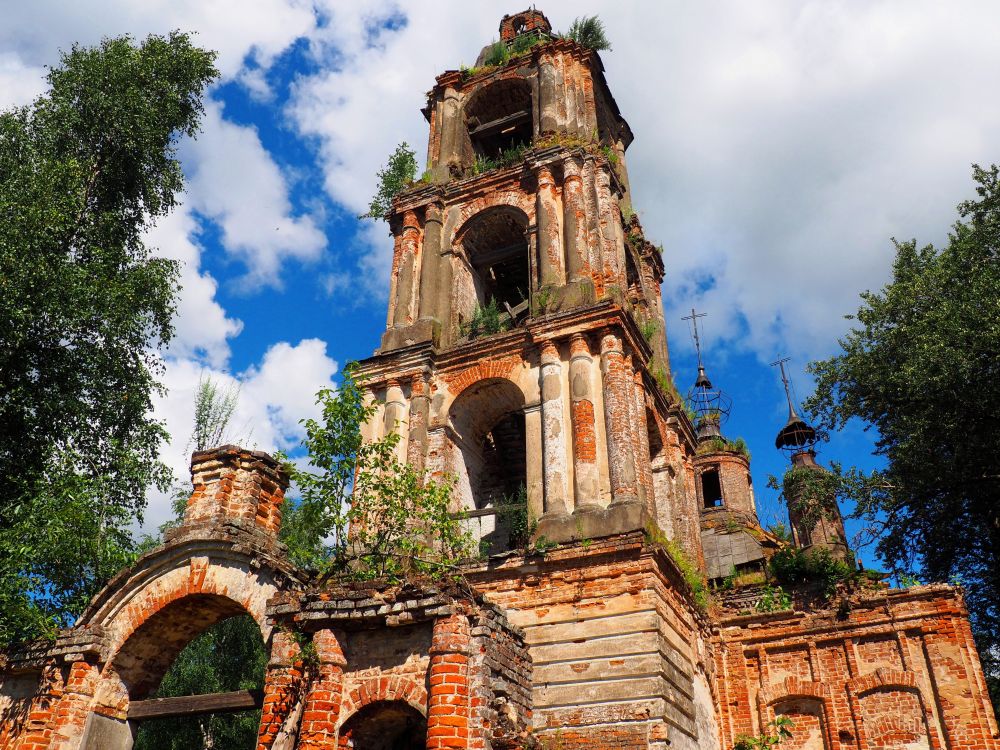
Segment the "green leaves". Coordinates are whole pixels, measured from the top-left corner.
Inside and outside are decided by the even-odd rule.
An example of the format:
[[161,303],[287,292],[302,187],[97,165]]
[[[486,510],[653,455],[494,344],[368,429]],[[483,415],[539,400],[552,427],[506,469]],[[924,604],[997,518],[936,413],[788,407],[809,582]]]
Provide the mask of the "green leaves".
[[603,22],[595,15],[575,19],[565,36],[583,46],[598,51],[611,50],[611,45],[605,33]]
[[167,487],[168,473],[158,459],[159,445],[167,434],[149,415],[161,365],[156,349],[170,341],[177,286],[177,264],[151,255],[142,238],[149,225],[173,206],[183,178],[174,152],[179,137],[195,133],[202,110],[202,90],[214,77],[213,54],[194,47],[186,35],[175,33],[136,44],[128,37],[105,40],[93,49],[75,46],[49,74],[50,91],[31,106],[0,114],[0,425],[0,490],[7,501],[0,509],[0,579],[8,594],[39,614],[25,619],[18,609],[0,608],[0,639],[42,633],[39,622],[65,624],[132,550],[125,530],[142,511],[147,486]]
[[360,219],[384,219],[391,209],[393,198],[413,183],[417,173],[417,164],[415,152],[411,150],[406,142],[402,142],[396,148],[385,167],[377,173],[379,182],[375,194],[371,200],[368,212],[357,217]]
[[347,365],[340,388],[321,390],[316,399],[323,409],[322,421],[304,420],[309,469],[289,465],[290,473],[302,494],[300,502],[289,507],[283,518],[282,537],[295,563],[324,572],[362,579],[382,578],[396,581],[410,574],[440,576],[451,570],[455,561],[471,556],[471,536],[452,512],[452,480],[436,482],[397,458],[399,434],[393,430],[382,439],[365,442],[361,434],[362,425],[371,422],[378,410],[378,403],[367,399],[355,365]]
[[840,354],[809,366],[817,381],[816,392],[806,406],[825,428],[836,429],[857,418],[877,433],[876,454],[884,458],[886,468],[870,475],[849,472],[844,492],[858,503],[855,515],[887,530],[877,545],[880,556],[896,571],[906,571],[916,564],[932,580],[946,580],[957,573],[968,583],[966,594],[983,655],[995,654],[1000,624],[1000,456],[1000,426],[994,414],[1000,397],[1000,174],[997,167],[973,167],[978,198],[962,203],[946,247],[918,247],[915,241],[897,242],[892,281],[878,292],[865,292],[851,332],[840,343]]

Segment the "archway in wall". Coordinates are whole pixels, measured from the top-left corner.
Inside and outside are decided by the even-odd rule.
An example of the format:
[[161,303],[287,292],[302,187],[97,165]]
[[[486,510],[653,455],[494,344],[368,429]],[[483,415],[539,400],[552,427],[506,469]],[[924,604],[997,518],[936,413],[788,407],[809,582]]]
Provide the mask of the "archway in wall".
[[517,536],[524,533],[520,526],[526,523],[527,455],[523,392],[509,380],[489,379],[472,385],[463,392],[451,407],[450,416],[456,439],[459,462],[459,479],[456,491],[464,509],[470,516],[484,551],[498,552],[525,541]]
[[465,117],[469,139],[475,157],[497,159],[506,151],[531,144],[533,136],[531,85],[520,77],[502,80],[480,89],[465,106]]
[[[528,220],[523,212],[513,207],[502,206],[487,209],[471,219],[461,233],[461,245],[473,273],[473,282],[477,304],[482,308],[494,301],[501,312],[526,309],[530,293],[530,270],[527,231]],[[474,311],[469,310],[465,318],[470,319]]]
[[341,727],[339,734],[339,747],[345,750],[422,750],[426,747],[427,722],[425,717],[417,709],[402,701],[380,701],[365,706],[350,717]]
[[[194,638],[179,654],[149,698],[154,699],[207,694],[237,694],[246,690],[253,699],[263,690],[267,661],[267,653],[257,623],[246,613],[218,622]],[[215,711],[209,714],[186,715],[135,721],[136,736],[134,750],[196,750],[207,747],[247,750],[256,748],[261,716],[259,707],[234,711]]]
[[256,748],[267,656],[259,625],[238,603],[224,596],[196,594],[177,599],[150,616],[128,637],[103,672],[97,694],[99,703],[113,703],[127,711],[127,726],[94,715],[83,744],[84,750],[197,750],[204,747],[223,747],[239,750]]

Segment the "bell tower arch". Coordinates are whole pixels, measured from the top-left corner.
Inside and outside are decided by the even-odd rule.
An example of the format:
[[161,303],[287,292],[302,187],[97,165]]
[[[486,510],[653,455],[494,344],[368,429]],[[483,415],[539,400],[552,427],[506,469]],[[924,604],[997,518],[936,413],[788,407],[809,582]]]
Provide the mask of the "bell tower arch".
[[[671,381],[660,288],[664,272],[659,252],[647,239],[631,205],[625,155],[633,136],[610,91],[598,53],[567,38],[555,37],[545,15],[533,9],[502,18],[498,41],[484,47],[473,68],[447,71],[437,77],[423,111],[429,126],[427,164],[429,179],[397,195],[388,218],[395,242],[387,327],[379,350],[360,367],[374,393],[394,394],[390,407],[410,420],[378,418],[380,424],[410,424],[404,438],[406,460],[435,474],[456,476],[456,513],[465,513],[490,552],[513,543],[503,527],[503,508],[515,496],[524,502],[539,536],[555,541],[603,537],[678,517],[697,518],[695,494],[684,490],[685,482],[663,481],[650,465],[690,474],[696,445],[693,430]],[[682,536],[694,559],[701,559],[697,533]]]

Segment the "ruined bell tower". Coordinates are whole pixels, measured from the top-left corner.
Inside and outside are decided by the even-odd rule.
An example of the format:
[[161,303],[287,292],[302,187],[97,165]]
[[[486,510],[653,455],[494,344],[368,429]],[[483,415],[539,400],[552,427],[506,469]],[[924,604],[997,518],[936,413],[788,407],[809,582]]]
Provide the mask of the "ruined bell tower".
[[503,510],[524,501],[540,536],[556,543],[635,530],[655,521],[696,559],[701,559],[697,512],[688,465],[696,441],[671,380],[660,288],[664,272],[659,250],[646,240],[631,205],[625,157],[633,135],[612,97],[598,53],[571,40],[553,37],[550,22],[540,11],[530,10],[502,19],[499,41],[483,49],[474,68],[448,71],[438,77],[423,110],[429,129],[426,178],[397,197],[388,218],[395,245],[387,325],[379,351],[361,367],[382,408],[367,437],[375,438],[394,428],[403,432],[399,457],[436,475],[450,473],[458,477],[456,512],[468,513],[485,548],[497,553],[511,546]]

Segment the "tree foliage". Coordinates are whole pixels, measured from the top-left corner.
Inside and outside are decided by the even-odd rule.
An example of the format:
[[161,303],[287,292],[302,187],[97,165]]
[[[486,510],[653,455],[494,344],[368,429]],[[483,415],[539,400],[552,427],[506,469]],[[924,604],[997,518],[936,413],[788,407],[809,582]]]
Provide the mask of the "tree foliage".
[[857,504],[856,515],[885,527],[876,551],[897,572],[919,567],[929,579],[944,580],[958,577],[965,585],[973,623],[985,659],[995,658],[1000,644],[1000,474],[1000,426],[994,413],[1000,398],[1000,181],[997,167],[973,168],[978,198],[962,203],[945,247],[917,247],[916,242],[897,242],[892,281],[879,292],[864,292],[854,328],[840,341],[841,353],[810,365],[818,386],[807,407],[825,429],[838,429],[856,417],[877,431],[876,454],[885,459],[885,468],[870,474],[852,471],[843,489]]
[[610,51],[612,47],[606,35],[603,23],[597,15],[576,18],[566,33],[566,37],[585,47],[598,51],[606,50]]
[[296,563],[325,572],[362,579],[377,578],[397,580],[409,574],[439,576],[447,573],[456,561],[472,556],[472,539],[460,520],[452,514],[452,480],[435,481],[397,458],[399,435],[395,430],[378,440],[364,441],[360,426],[370,422],[377,412],[377,403],[366,399],[364,386],[354,366],[347,366],[339,388],[320,390],[316,402],[322,406],[322,420],[304,420],[306,437],[303,442],[308,451],[308,469],[290,465],[292,478],[301,491],[301,501],[289,507],[283,519],[283,539]]
[[415,153],[406,142],[402,142],[396,148],[385,167],[377,172],[378,184],[375,194],[371,200],[368,212],[359,216],[358,218],[384,219],[391,209],[393,198],[415,181],[417,170],[417,162]]
[[[164,697],[244,690],[263,689],[267,656],[258,626],[250,615],[241,615],[224,620],[200,634],[181,652],[164,677],[153,697]],[[255,748],[261,712],[257,711],[151,720],[140,723],[134,746],[136,750],[199,750],[204,747],[230,750]]]
[[0,642],[5,643],[45,633],[68,621],[132,551],[126,528],[142,510],[147,486],[168,484],[170,474],[157,457],[164,429],[149,416],[160,365],[155,349],[169,342],[177,288],[177,264],[152,255],[143,240],[145,230],[173,207],[184,180],[175,154],[178,139],[198,130],[204,87],[215,77],[214,54],[194,47],[184,33],[150,37],[137,46],[129,37],[107,39],[93,49],[74,46],[48,74],[49,92],[27,107],[0,113],[0,425],[0,607]]

